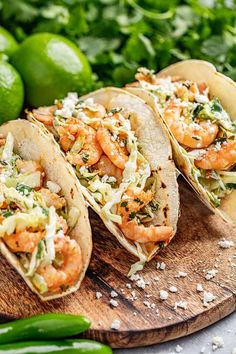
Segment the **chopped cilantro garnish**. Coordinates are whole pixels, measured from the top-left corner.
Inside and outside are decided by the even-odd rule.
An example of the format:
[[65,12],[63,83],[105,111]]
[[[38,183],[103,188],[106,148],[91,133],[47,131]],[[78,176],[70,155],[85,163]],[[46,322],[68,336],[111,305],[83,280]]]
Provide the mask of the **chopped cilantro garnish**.
[[192,138],[198,141],[200,140],[200,137],[196,136],[192,136]]
[[136,213],[137,212],[133,211],[129,214],[129,218],[132,219],[134,219],[136,217]]
[[4,212],[4,213],[1,215],[5,218],[9,217],[15,214],[13,212],[9,210],[9,211]]
[[217,99],[213,99],[211,105],[211,110],[214,112],[222,112],[223,109],[221,105]]
[[45,216],[49,216],[49,212],[48,209],[41,207],[42,211],[42,212]]
[[160,249],[163,249],[165,246],[165,242],[162,241],[158,243]]
[[153,201],[152,200],[149,204],[152,210],[153,211],[157,211],[159,206],[157,202]]
[[124,201],[121,203],[121,207],[126,207],[128,205],[128,201]]
[[145,203],[139,198],[135,198],[134,201],[142,205],[143,204]]
[[84,163],[87,163],[89,158],[89,154],[87,153],[83,153],[82,152],[81,157]]
[[194,110],[193,111],[193,116],[192,117],[193,119],[198,117],[199,114],[203,109],[204,108],[202,104],[198,104]]
[[112,114],[120,113],[122,110],[122,108],[115,108],[113,109],[112,109],[108,112]]
[[16,189],[17,191],[26,196],[28,196],[33,190],[34,189],[30,187],[21,183],[19,183],[18,185],[17,183]]

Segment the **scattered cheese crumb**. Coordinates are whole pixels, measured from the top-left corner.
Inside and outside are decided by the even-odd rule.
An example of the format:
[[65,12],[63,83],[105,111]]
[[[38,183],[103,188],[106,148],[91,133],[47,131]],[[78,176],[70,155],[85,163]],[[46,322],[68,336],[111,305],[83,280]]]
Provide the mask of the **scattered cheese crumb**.
[[213,351],[219,348],[222,348],[224,346],[224,342],[222,337],[218,336],[216,336],[212,338],[212,347]]
[[162,270],[164,270],[166,268],[166,264],[163,262],[157,262],[157,264],[156,268]]
[[99,299],[103,296],[101,292],[96,292],[96,298]]
[[203,346],[200,351],[200,354],[204,354],[206,349],[206,348],[207,347]]
[[234,246],[234,242],[230,240],[222,239],[224,240],[220,240],[218,243],[219,246],[224,249],[227,249],[233,246]]
[[132,284],[128,283],[126,284],[126,288],[131,289],[131,285]]
[[116,300],[112,299],[109,301],[110,305],[112,305],[113,307],[117,307],[119,304]]
[[160,299],[162,300],[166,300],[168,297],[168,292],[164,290],[161,290],[160,293]]
[[204,291],[203,296],[203,305],[206,307],[208,307],[208,304],[216,299],[216,295],[215,297],[212,293]]
[[176,302],[175,303],[174,309],[176,310],[177,308],[181,308],[185,310],[186,310],[188,306],[188,302],[184,301],[180,300],[182,301]]
[[118,330],[119,330],[121,322],[119,321],[121,320],[116,319],[114,320],[113,321],[111,325],[111,329]]
[[139,288],[144,289],[145,289],[145,286],[146,284],[143,278],[142,277],[136,281],[136,284]]
[[116,292],[112,290],[110,294],[110,295],[112,298],[117,297],[118,297],[118,294]]
[[137,314],[137,312],[133,312],[133,315],[136,316]]
[[177,353],[180,353],[183,349],[180,345],[177,345],[175,349],[176,354]]
[[205,274],[205,279],[208,280],[209,280],[215,277],[218,272],[218,270],[214,269],[210,269],[212,270],[208,270],[206,276]]
[[152,279],[155,281],[159,281],[159,277],[157,276],[156,276]]
[[198,283],[196,286],[196,290],[199,292],[202,292],[204,290],[201,284]]
[[175,286],[171,286],[169,289],[170,292],[175,293],[178,291],[176,287]]
[[176,277],[180,278],[181,277],[186,277],[187,275],[187,273],[185,272],[179,271]]

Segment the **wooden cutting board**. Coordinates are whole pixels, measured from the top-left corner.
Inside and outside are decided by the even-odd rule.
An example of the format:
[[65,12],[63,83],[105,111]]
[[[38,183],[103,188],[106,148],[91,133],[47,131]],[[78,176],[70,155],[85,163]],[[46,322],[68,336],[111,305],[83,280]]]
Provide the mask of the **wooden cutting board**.
[[[81,313],[89,317],[93,323],[92,328],[86,333],[87,337],[107,342],[114,347],[131,347],[147,345],[165,341],[189,334],[208,326],[234,311],[236,307],[236,248],[222,249],[217,243],[224,238],[234,241],[236,247],[236,233],[234,228],[208,212],[204,205],[198,200],[183,180],[180,180],[181,206],[181,215],[179,221],[177,234],[169,247],[161,252],[156,259],[150,262],[141,274],[147,283],[144,290],[140,288],[126,277],[131,265],[136,259],[121,248],[96,215],[91,212],[91,219],[94,241],[94,248],[91,263],[80,291],[64,298],[45,303],[41,302],[27,287],[20,277],[7,263],[3,258],[0,262],[0,310],[2,320],[47,312]],[[217,298],[207,307],[203,307],[203,293],[196,290],[197,283],[202,284],[204,290],[213,294]],[[113,290],[119,295],[113,299],[118,302],[118,307],[113,307],[108,303],[111,299],[110,293]],[[219,272],[210,280],[204,279],[207,271],[215,268]],[[174,309],[175,303],[180,301],[187,301],[187,309],[178,308]],[[120,320],[120,330],[111,330],[111,325],[114,319]],[[167,300],[161,300],[159,294],[160,290],[167,290],[169,294]],[[166,266],[165,270],[156,269],[157,262],[164,262]],[[177,293],[171,293],[168,289],[174,285],[177,289]],[[179,271],[188,273],[186,277],[177,277]],[[100,292],[103,296],[97,300],[95,292]]]

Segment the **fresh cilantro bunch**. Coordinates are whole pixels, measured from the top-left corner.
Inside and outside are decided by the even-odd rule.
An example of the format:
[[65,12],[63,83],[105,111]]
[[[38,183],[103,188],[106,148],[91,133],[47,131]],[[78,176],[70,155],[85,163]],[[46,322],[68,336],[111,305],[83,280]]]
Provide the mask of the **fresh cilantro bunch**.
[[111,0],[0,0],[0,23],[14,34],[20,42],[31,33],[40,32],[50,32],[64,35],[76,43],[88,57],[97,78],[96,86],[111,85],[120,86],[127,82],[132,81],[137,67],[144,66],[157,70],[179,60],[191,58],[197,58],[209,60],[219,69],[236,80],[236,7],[235,0]]

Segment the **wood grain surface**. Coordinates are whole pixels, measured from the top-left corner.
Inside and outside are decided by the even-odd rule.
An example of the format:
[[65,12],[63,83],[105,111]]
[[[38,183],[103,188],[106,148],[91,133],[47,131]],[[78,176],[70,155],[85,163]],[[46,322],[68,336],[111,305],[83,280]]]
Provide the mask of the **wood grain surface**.
[[[181,206],[181,214],[178,225],[178,233],[169,247],[165,249],[152,261],[145,268],[140,274],[147,283],[144,290],[137,286],[135,281],[131,281],[127,276],[130,266],[137,260],[119,246],[100,220],[94,213],[90,213],[93,231],[94,245],[92,260],[85,279],[79,291],[64,298],[43,303],[30,291],[20,277],[3,258],[0,262],[0,311],[2,320],[47,312],[81,313],[89,317],[93,323],[92,328],[86,333],[87,337],[96,339],[108,343],[114,347],[131,347],[147,345],[165,341],[192,333],[217,321],[235,310],[236,306],[236,248],[222,249],[217,243],[224,238],[234,241],[236,246],[236,233],[234,228],[209,212],[206,208],[195,196],[183,180],[180,180]],[[202,284],[204,290],[212,293],[217,298],[206,307],[203,306],[203,293],[196,290],[197,283]],[[204,279],[207,271],[212,269],[218,270],[216,276],[209,280]],[[175,303],[181,301],[187,301],[187,309],[174,309]],[[119,304],[114,308],[110,303],[112,289],[119,295],[113,299]],[[120,320],[120,330],[112,330],[111,326],[114,319]],[[169,295],[166,301],[160,299],[160,290],[167,290]],[[164,262],[166,266],[165,270],[156,269],[157,262]],[[177,293],[171,293],[168,289],[174,285],[177,289]],[[179,271],[188,273],[186,277],[177,277]],[[103,296],[98,300],[95,292],[100,292]]]

